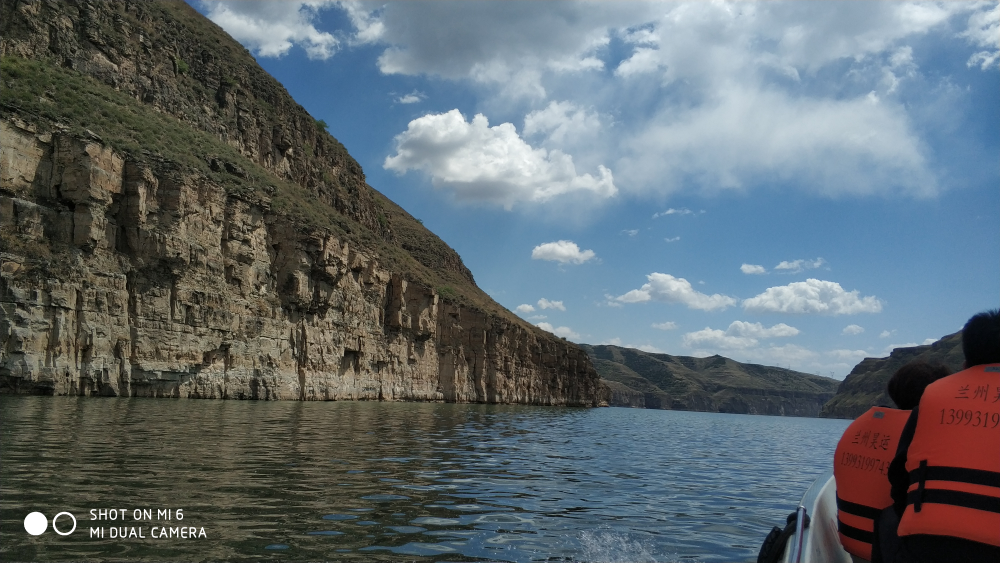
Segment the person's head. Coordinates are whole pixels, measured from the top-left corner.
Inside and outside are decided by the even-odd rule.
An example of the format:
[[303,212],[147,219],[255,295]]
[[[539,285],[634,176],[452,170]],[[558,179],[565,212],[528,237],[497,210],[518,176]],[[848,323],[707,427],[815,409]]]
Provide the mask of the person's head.
[[887,386],[887,394],[899,408],[905,410],[911,410],[918,405],[925,388],[935,381],[951,374],[950,370],[946,366],[921,360],[914,360],[899,368],[890,379]]
[[1000,363],[1000,310],[995,309],[985,311],[975,315],[967,322],[962,332],[962,344],[966,367],[971,367],[984,364]]

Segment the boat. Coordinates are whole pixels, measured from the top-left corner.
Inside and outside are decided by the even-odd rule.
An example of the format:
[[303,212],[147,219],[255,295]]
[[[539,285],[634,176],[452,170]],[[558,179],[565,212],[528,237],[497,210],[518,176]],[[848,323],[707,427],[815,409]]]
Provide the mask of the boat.
[[[838,518],[836,496],[836,482],[830,469],[815,481],[805,493],[796,511],[788,516],[788,523],[784,531],[775,527],[762,546],[758,562],[775,561],[783,563],[852,563],[852,557],[840,543],[837,526]],[[780,555],[770,552],[782,550]]]

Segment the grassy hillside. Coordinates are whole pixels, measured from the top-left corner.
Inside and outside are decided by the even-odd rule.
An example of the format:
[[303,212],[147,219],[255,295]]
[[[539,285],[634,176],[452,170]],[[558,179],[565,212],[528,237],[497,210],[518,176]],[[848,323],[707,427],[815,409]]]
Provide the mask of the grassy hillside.
[[922,360],[947,366],[954,372],[960,370],[965,358],[961,348],[961,331],[944,337],[934,344],[914,347],[896,348],[887,358],[867,358],[857,365],[840,385],[835,396],[823,407],[820,416],[835,418],[857,418],[872,406],[883,404],[891,405],[892,401],[885,392],[886,386],[890,378],[900,367],[913,360]]
[[720,412],[773,414],[790,414],[815,417],[822,404],[832,397],[838,384],[836,380],[775,367],[741,363],[721,356],[699,358],[649,353],[634,349],[601,345],[584,345],[602,379],[614,383],[609,386],[618,397],[620,406],[643,406],[650,408]]

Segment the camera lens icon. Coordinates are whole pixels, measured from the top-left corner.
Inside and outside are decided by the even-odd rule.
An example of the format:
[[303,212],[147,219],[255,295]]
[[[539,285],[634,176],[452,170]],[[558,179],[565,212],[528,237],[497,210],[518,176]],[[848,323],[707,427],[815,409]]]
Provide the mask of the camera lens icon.
[[[77,522],[74,516],[70,513],[65,511],[57,514],[52,521],[52,528],[59,536],[67,536],[73,533],[77,526]],[[27,533],[34,536],[38,536],[44,533],[48,527],[48,521],[46,517],[43,513],[35,511],[28,514],[24,520],[24,527]],[[56,526],[56,522],[60,517],[66,515],[72,520],[72,527],[67,531],[62,531]]]

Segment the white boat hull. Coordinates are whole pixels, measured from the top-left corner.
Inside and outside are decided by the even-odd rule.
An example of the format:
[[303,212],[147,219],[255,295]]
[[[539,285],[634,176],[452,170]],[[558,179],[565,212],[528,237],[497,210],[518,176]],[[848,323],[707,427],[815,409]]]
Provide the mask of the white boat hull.
[[852,563],[852,557],[841,545],[837,529],[837,521],[836,485],[832,472],[828,472],[814,482],[802,499],[801,503],[810,519],[810,525],[789,538],[782,563]]

